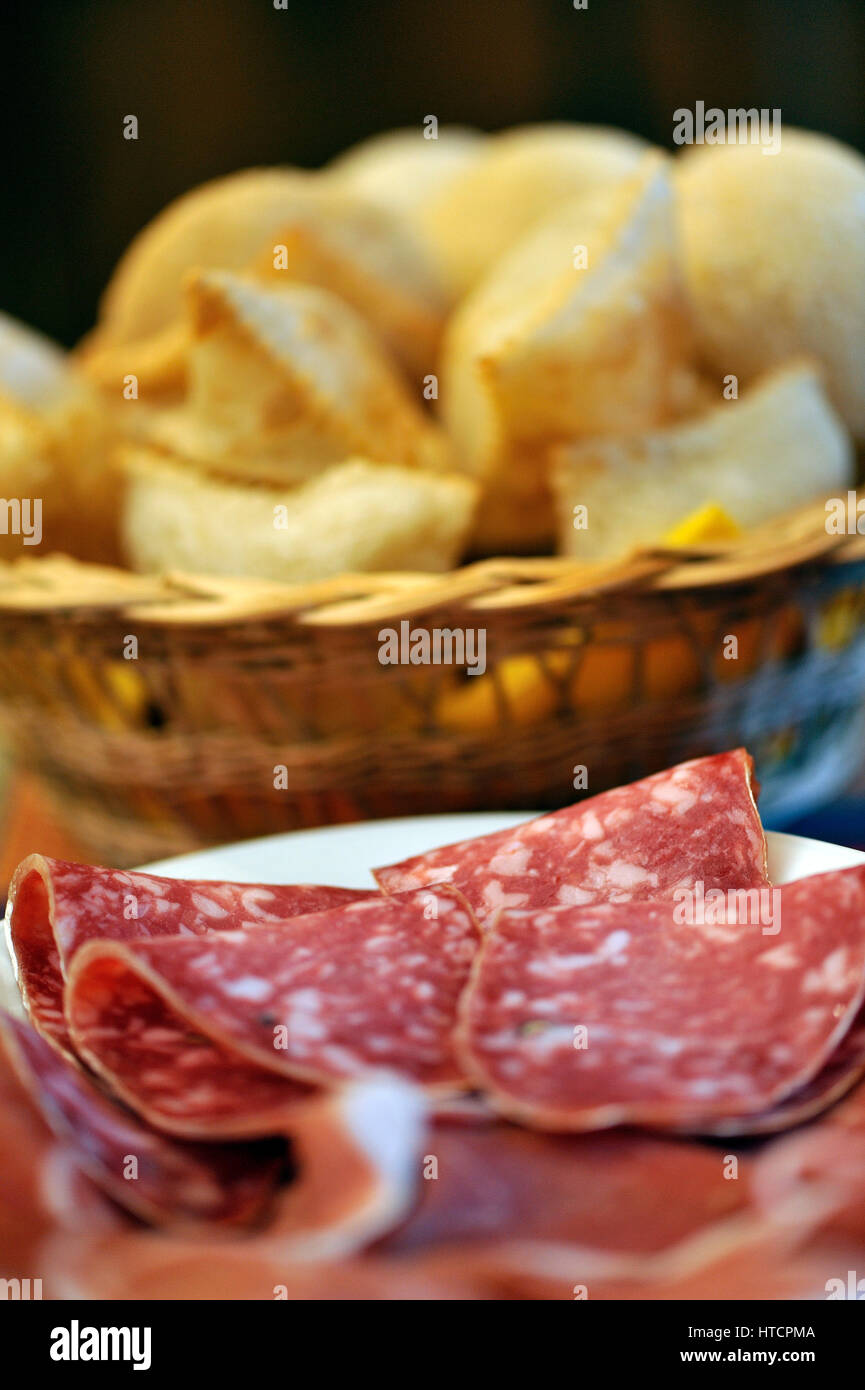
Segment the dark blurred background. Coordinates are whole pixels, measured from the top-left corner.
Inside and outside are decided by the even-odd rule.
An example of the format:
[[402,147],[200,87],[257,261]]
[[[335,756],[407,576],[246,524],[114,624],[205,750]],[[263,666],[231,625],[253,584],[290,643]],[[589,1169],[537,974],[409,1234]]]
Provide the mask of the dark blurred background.
[[[8,0],[3,6],[2,79],[5,211],[0,262],[0,307],[71,344],[88,328],[111,267],[133,234],[171,198],[207,178],[255,163],[318,164],[366,135],[395,125],[419,123],[426,114],[491,130],[529,120],[571,119],[619,124],[669,146],[673,110],[682,105],[781,107],[783,123],[821,129],[865,150],[865,5],[862,0],[764,0],[712,4],[691,0],[590,0],[584,12],[563,0],[289,0],[283,10],[264,0]],[[138,142],[123,139],[123,116],[139,117]]]

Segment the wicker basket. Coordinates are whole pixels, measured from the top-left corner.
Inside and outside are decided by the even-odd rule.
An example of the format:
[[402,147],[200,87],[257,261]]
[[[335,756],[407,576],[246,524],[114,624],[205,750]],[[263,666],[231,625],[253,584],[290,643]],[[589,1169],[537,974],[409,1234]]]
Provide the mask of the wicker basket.
[[[255,580],[140,576],[57,557],[20,561],[0,569],[0,713],[19,760],[51,788],[63,812],[97,857],[124,865],[237,838],[350,819],[446,810],[554,807],[575,799],[574,769],[585,765],[590,793],[693,756],[745,742],[755,754],[769,812],[783,814],[795,779],[797,802],[833,791],[860,766],[865,745],[865,538],[827,536],[822,502],[748,533],[741,541],[686,552],[649,551],[618,565],[587,565],[564,559],[487,560],[445,575],[393,574],[346,576],[298,588]],[[418,628],[485,629],[487,668],[482,676],[444,665],[381,665],[379,631],[406,619]]]

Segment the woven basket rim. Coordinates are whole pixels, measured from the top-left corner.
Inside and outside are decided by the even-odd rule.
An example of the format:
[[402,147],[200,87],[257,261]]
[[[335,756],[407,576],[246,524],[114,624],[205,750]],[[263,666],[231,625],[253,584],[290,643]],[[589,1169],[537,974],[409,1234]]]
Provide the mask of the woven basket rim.
[[821,499],[751,529],[735,540],[672,549],[661,546],[636,551],[621,560],[589,562],[569,557],[499,557],[474,561],[446,573],[410,572],[349,573],[300,585],[249,577],[229,577],[173,571],[152,575],[78,560],[60,553],[0,563],[0,614],[122,615],[144,623],[171,626],[202,626],[250,623],[276,617],[316,627],[352,627],[456,605],[480,612],[525,611],[577,600],[588,601],[612,592],[649,594],[741,585],[809,564],[846,564],[865,559],[865,535],[830,534],[826,527],[826,499]]

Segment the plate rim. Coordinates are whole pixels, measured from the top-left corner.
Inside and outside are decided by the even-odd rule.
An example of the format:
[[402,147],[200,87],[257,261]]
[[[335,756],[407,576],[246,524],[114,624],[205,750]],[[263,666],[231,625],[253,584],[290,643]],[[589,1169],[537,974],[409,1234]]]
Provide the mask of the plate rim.
[[[213,881],[225,880],[227,876],[218,874],[219,856],[237,853],[254,855],[259,852],[278,855],[280,847],[289,843],[295,848],[330,841],[384,837],[396,827],[428,825],[434,831],[437,824],[442,826],[442,838],[429,838],[429,849],[522,823],[545,812],[472,811],[386,818],[306,828],[231,842],[154,861],[138,866],[138,870],[170,877],[206,879],[211,876],[198,867],[204,860],[213,862]],[[833,859],[840,856],[847,859],[846,867],[865,863],[865,852],[852,847],[778,831],[766,830],[770,861],[799,855],[812,857],[826,855]],[[367,867],[371,879],[371,869],[389,861],[386,852],[382,856],[374,855]],[[241,877],[227,881],[254,882],[263,880]],[[296,876],[292,879],[273,878],[273,882],[299,881]],[[816,869],[815,873],[832,871]],[[315,880],[326,883],[327,878]]]

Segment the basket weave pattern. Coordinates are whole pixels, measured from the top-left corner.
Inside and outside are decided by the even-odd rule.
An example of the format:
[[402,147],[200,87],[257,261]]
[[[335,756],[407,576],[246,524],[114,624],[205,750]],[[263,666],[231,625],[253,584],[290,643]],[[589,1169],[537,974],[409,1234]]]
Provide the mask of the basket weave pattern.
[[[691,756],[747,741],[762,772],[808,760],[810,747],[859,721],[865,688],[865,546],[861,537],[827,537],[822,503],[750,534],[739,543],[681,552],[650,552],[618,565],[588,566],[566,559],[486,560],[446,575],[360,575],[294,588],[255,580],[137,576],[57,558],[22,561],[0,570],[0,713],[19,759],[46,782],[96,856],[127,865],[227,840],[324,823],[441,810],[553,807],[574,800],[574,767],[587,766],[589,794]],[[485,629],[487,673],[473,677],[450,665],[380,665],[378,632],[406,620],[422,628]],[[724,660],[724,642],[737,637],[738,659]],[[136,660],[123,659],[130,636],[139,644]]]

